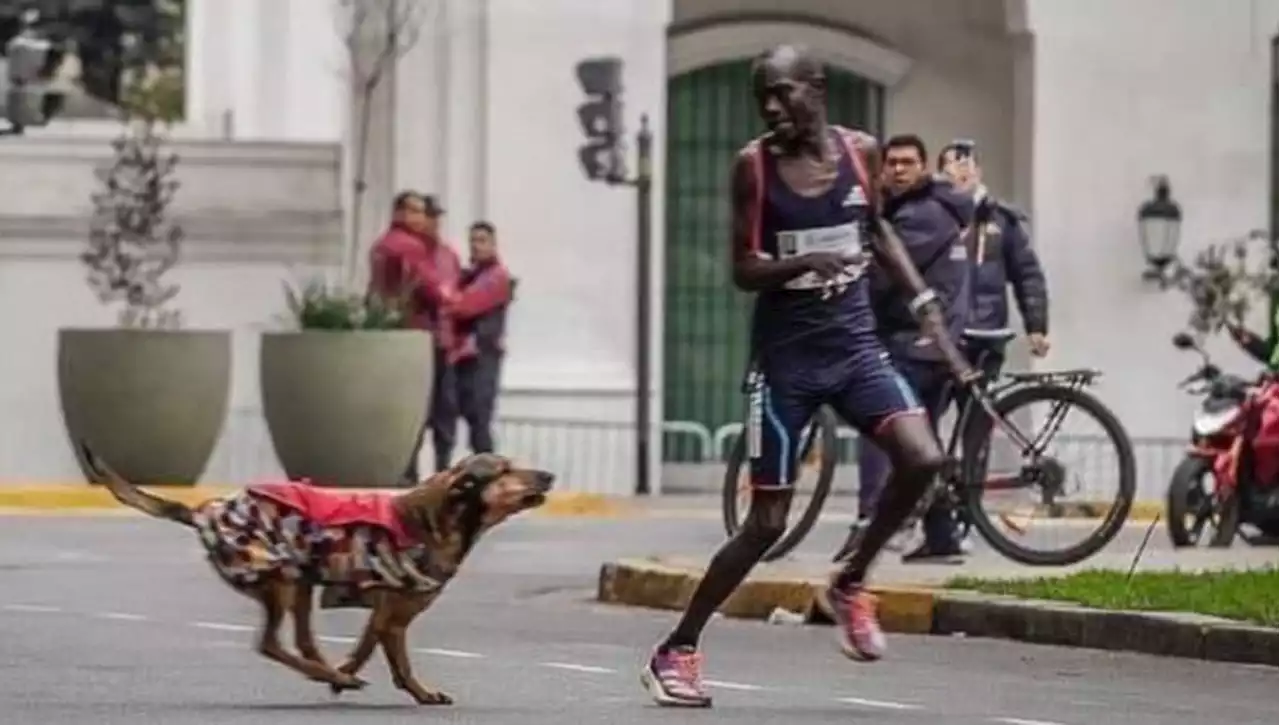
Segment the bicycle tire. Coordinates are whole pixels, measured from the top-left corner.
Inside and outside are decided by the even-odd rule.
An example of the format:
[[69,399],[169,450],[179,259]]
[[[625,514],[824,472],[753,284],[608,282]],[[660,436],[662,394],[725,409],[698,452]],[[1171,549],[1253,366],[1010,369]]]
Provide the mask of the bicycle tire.
[[[769,562],[782,558],[799,546],[815,526],[821,514],[823,506],[831,490],[837,454],[837,418],[831,410],[825,406],[820,408],[814,419],[822,448],[818,479],[808,505],[796,525],[788,530],[762,557],[762,561]],[[740,434],[732,450],[722,484],[722,516],[726,535],[731,538],[739,532],[738,484],[746,458],[746,437]]]
[[965,447],[962,484],[965,488],[964,500],[973,525],[992,548],[1010,560],[1030,566],[1064,566],[1080,562],[1097,553],[1117,535],[1129,516],[1136,490],[1136,461],[1130,437],[1116,416],[1097,398],[1081,390],[1053,384],[1042,384],[1018,388],[992,401],[995,411],[1005,419],[1016,409],[1041,401],[1065,402],[1069,405],[1083,410],[1102,426],[1118,455],[1120,472],[1117,505],[1112,507],[1098,528],[1081,542],[1065,550],[1046,552],[1028,548],[1005,536],[994,524],[982,505],[982,487],[974,484],[982,474],[982,458],[975,454],[986,449],[994,422],[987,414],[976,417],[966,435],[976,436],[970,440],[976,445]]

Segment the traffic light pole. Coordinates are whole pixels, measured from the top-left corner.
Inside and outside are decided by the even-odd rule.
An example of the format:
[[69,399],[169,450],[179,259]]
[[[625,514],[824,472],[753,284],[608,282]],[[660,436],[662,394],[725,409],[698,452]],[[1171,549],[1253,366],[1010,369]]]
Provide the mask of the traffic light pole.
[[1277,208],[1277,200],[1280,196],[1280,159],[1276,158],[1280,151],[1277,147],[1280,130],[1278,123],[1280,119],[1280,35],[1273,35],[1271,42],[1271,86],[1269,136],[1270,153],[1269,214],[1269,230],[1272,247],[1273,261],[1278,253],[1277,244],[1280,239],[1280,208]]
[[636,175],[631,179],[620,173],[606,178],[607,183],[634,187],[636,191],[636,311],[636,370],[635,393],[636,416],[635,463],[636,480],[635,493],[639,495],[650,495],[650,457],[653,445],[651,408],[652,350],[651,346],[653,289],[651,269],[652,263],[652,135],[647,114],[641,116],[639,130],[636,135],[637,163]]
[[577,109],[578,119],[587,141],[577,152],[587,179],[615,186],[630,186],[636,188],[636,305],[636,438],[635,442],[636,468],[635,494],[650,495],[650,454],[653,449],[651,410],[651,380],[653,366],[650,347],[652,324],[651,305],[653,297],[651,273],[652,261],[652,136],[647,115],[642,115],[636,136],[637,170],[634,177],[628,176],[620,142],[623,135],[623,61],[615,56],[586,58],[575,65],[575,75],[587,99]]
[[637,201],[636,237],[637,243],[637,268],[636,273],[637,293],[636,358],[637,378],[636,382],[637,426],[636,453],[636,495],[650,495],[650,453],[652,449],[651,392],[650,388],[652,367],[651,345],[652,315],[652,239],[651,218],[652,196],[652,134],[649,128],[647,115],[643,115],[637,137],[637,173],[635,181]]

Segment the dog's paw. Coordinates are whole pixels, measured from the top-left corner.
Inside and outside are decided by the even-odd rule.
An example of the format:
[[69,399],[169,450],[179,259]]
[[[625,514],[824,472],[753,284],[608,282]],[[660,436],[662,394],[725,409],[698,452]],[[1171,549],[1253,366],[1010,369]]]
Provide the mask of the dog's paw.
[[440,691],[429,691],[423,690],[412,694],[419,705],[450,705],[454,702],[452,697],[445,693]]
[[368,682],[362,679],[346,673],[342,673],[338,680],[329,682],[329,687],[332,694],[336,696],[347,690],[360,690],[367,686]]

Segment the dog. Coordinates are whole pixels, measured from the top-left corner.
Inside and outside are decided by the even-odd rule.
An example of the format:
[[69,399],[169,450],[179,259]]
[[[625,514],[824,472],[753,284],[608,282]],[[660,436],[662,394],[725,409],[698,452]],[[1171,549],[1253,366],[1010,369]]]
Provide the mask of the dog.
[[[473,456],[401,493],[334,491],[296,482],[257,484],[192,507],[148,493],[125,480],[85,446],[83,450],[92,473],[123,505],[197,530],[214,569],[229,586],[263,605],[265,621],[256,645],[258,654],[328,686],[335,693],[363,688],[367,683],[356,676],[379,645],[383,650],[395,685],[421,705],[449,705],[454,700],[442,691],[421,684],[412,673],[405,636],[411,622],[435,601],[482,535],[511,516],[542,505],[555,479],[546,471],[516,467],[507,458],[487,453]],[[339,667],[332,667],[319,651],[311,624],[313,592],[317,585],[324,587],[321,607],[358,606],[372,610],[357,644]],[[278,632],[287,614],[293,617],[295,653],[283,648]]]

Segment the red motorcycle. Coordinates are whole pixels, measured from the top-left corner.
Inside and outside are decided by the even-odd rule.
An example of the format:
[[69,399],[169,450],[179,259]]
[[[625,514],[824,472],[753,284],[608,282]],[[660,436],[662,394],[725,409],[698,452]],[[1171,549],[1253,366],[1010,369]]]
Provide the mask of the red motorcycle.
[[[1174,471],[1167,493],[1166,524],[1174,547],[1196,546],[1206,536],[1210,547],[1229,547],[1237,535],[1254,545],[1275,544],[1277,532],[1277,385],[1274,375],[1268,373],[1253,382],[1222,372],[1190,335],[1181,332],[1172,339],[1176,349],[1196,351],[1202,359],[1201,368],[1179,384],[1179,388],[1205,397],[1193,420],[1190,444],[1186,456]],[[1247,525],[1259,532],[1251,535],[1243,527]]]

